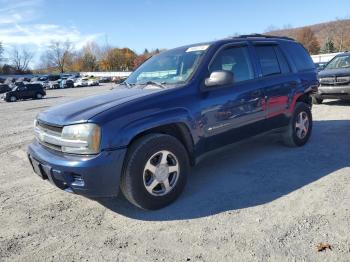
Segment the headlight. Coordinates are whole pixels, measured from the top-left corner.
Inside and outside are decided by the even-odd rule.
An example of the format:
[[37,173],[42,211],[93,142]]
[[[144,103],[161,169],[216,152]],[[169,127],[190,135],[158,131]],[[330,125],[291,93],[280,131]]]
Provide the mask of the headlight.
[[67,153],[80,154],[96,154],[100,152],[100,145],[101,133],[100,128],[97,124],[88,123],[86,124],[81,124],[66,126],[63,128],[61,137],[62,139],[62,151]]

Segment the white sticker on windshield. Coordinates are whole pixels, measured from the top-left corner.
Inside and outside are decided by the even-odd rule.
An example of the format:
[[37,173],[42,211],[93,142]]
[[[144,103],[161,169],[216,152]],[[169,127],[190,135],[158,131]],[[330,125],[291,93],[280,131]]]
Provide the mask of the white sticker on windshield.
[[209,46],[210,45],[203,45],[199,46],[194,46],[187,49],[186,52],[202,51],[206,50]]

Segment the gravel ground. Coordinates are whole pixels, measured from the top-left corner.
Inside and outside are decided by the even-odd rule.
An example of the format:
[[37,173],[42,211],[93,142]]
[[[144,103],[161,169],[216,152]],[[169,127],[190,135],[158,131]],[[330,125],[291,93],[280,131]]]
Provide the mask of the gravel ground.
[[[33,139],[32,125],[35,115],[47,107],[108,90],[109,86],[49,91],[46,99],[11,103],[0,102],[0,117],[2,125],[0,132],[0,261],[100,261],[104,260],[123,261],[350,261],[350,103],[331,101],[313,108],[314,128],[310,142],[302,148],[293,149],[284,147],[276,135],[263,136],[244,141],[208,155],[193,169],[184,193],[175,203],[161,210],[150,212],[138,210],[126,202],[122,196],[115,199],[101,199],[97,201],[66,193],[39,179],[32,171],[26,157],[26,146]],[[317,253],[316,247],[319,243],[329,243],[332,249]]]

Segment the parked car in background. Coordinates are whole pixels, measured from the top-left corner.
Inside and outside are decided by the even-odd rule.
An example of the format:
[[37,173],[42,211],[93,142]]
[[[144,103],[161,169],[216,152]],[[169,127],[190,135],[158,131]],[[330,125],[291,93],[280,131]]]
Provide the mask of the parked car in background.
[[0,82],[1,84],[5,82],[7,80],[5,79],[0,77]]
[[317,89],[318,83],[315,67],[306,49],[300,44],[289,38],[255,35],[230,38],[208,43],[197,44],[169,50],[154,56],[138,67],[118,89],[46,110],[38,115],[34,124],[35,140],[28,146],[28,156],[34,171],[43,179],[47,179],[62,190],[91,197],[117,196],[119,187],[127,199],[136,206],[146,209],[157,209],[168,205],[178,197],[184,188],[190,165],[194,165],[203,154],[207,152],[251,136],[274,130],[280,133],[286,145],[296,147],[302,146],[307,143],[312,131],[311,94]]
[[318,62],[320,63],[315,63],[315,68],[316,66],[317,71],[319,71],[323,70],[325,66],[327,63],[323,62]]
[[2,94],[8,92],[12,90],[10,86],[6,84],[0,84],[0,94]]
[[319,72],[318,75],[320,86],[317,93],[313,95],[313,103],[317,104],[321,104],[324,99],[339,99],[350,100],[350,55],[349,51],[336,56],[329,62],[327,64],[324,69]]
[[56,81],[60,79],[62,77],[59,75],[50,74],[52,75],[48,75],[47,80],[50,81]]
[[40,76],[42,77],[38,77],[38,81],[45,82],[43,81],[48,81],[48,79],[49,81],[48,76]]
[[57,79],[56,81],[49,81],[48,84],[47,88],[50,89],[56,89],[60,88],[60,83]]
[[17,79],[16,78],[16,82],[30,82],[31,80],[31,78],[27,77],[21,77]]
[[96,79],[90,79],[87,81],[87,85],[90,86],[98,86],[99,85],[99,81]]
[[43,98],[46,94],[45,90],[41,84],[25,84],[18,86],[14,87],[11,91],[5,93],[3,97],[4,100],[8,102],[14,102],[18,100],[29,99],[39,99]]
[[110,77],[100,77],[99,82],[102,83],[108,83],[112,81],[112,78]]
[[88,86],[88,80],[86,79],[81,78],[77,79],[74,83],[74,87],[83,87]]
[[12,77],[8,77],[8,79],[7,77],[4,83],[6,84],[10,84],[8,85],[15,83],[16,81],[16,79]]
[[127,77],[113,77],[112,80],[112,82],[116,83],[114,84],[119,84],[125,81]]

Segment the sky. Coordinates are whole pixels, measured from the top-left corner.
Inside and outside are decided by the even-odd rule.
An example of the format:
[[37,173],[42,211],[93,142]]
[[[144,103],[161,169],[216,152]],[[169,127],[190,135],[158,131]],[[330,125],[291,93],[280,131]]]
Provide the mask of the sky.
[[140,54],[146,48],[150,50],[157,48],[171,48],[183,45],[220,39],[236,34],[261,33],[272,27],[281,28],[287,26],[296,27],[329,21],[338,18],[350,18],[350,0],[328,0],[306,1],[294,0],[288,1],[266,0],[262,1],[254,0],[239,1],[219,0],[130,0],[121,1],[116,0],[0,0],[0,40],[8,51],[13,46],[24,46],[34,51],[38,56],[52,40],[71,41],[78,49],[91,40],[103,45],[107,43],[111,46],[122,47],[128,47]]

